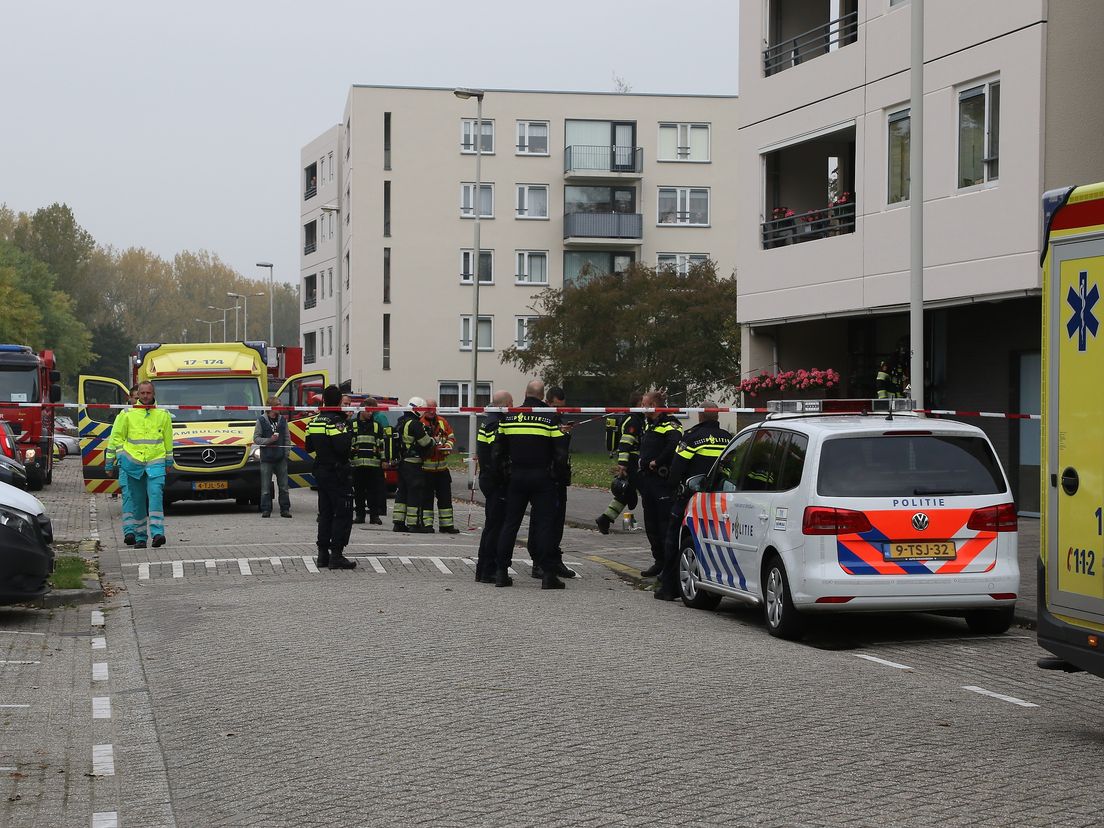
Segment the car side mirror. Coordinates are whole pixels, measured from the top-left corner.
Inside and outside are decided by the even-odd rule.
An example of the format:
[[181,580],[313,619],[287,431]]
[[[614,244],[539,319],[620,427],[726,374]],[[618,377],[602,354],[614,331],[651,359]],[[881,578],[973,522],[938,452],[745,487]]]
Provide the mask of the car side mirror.
[[62,388],[58,385],[51,385],[49,393],[49,399],[51,403],[57,403],[61,401],[62,397]]
[[688,478],[685,482],[686,489],[692,492],[699,493],[704,491],[704,486],[707,476],[705,473]]
[[56,370],[51,370],[49,375],[50,383],[55,384],[60,383],[61,377],[60,371]]
[[720,491],[723,493],[734,493],[738,491],[737,486],[727,479],[723,479]]

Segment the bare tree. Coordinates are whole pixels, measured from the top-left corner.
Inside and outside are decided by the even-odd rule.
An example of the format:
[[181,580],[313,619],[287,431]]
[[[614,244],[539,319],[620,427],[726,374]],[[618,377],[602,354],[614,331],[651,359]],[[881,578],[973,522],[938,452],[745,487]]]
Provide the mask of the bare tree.
[[618,75],[615,70],[612,74],[614,92],[620,94],[626,94],[632,92],[632,86],[623,76]]

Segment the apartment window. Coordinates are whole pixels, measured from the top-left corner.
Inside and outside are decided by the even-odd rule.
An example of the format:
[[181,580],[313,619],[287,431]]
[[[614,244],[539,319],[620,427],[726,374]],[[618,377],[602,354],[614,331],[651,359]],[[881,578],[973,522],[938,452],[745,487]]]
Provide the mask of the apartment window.
[[334,156],[333,152],[328,153],[329,165],[329,180],[332,181],[334,180]]
[[[481,247],[479,257],[479,280],[481,284],[493,284],[493,250],[483,249]],[[462,249],[461,255],[460,282],[466,284],[472,284],[472,263],[473,253],[472,249]]]
[[309,309],[315,307],[318,301],[317,290],[317,274],[312,274],[304,278],[303,296],[304,298],[304,309]]
[[564,214],[577,213],[636,213],[636,195],[634,187],[582,186],[565,186],[564,195]]
[[320,182],[324,185],[326,178],[326,157],[324,156],[319,160],[320,168],[320,173],[319,178]]
[[328,238],[333,240],[334,234],[334,212],[327,213],[328,219]]
[[681,275],[687,275],[691,267],[703,264],[709,260],[708,254],[700,253],[658,253],[657,264],[658,269],[671,268]]
[[391,314],[383,313],[382,332],[383,339],[382,346],[382,370],[390,370],[390,353],[391,331]]
[[344,283],[347,289],[350,285],[350,253],[346,252],[345,256]]
[[538,155],[545,156],[549,154],[549,123],[545,121],[517,121],[517,138],[516,153],[520,155]]
[[548,185],[518,184],[517,189],[516,217],[522,219],[548,219]]
[[317,191],[317,165],[313,163],[304,168],[304,200],[308,200],[316,195]]
[[659,127],[658,161],[669,161],[708,162],[710,158],[710,128],[708,124],[690,123],[661,123]]
[[326,275],[324,270],[319,275],[319,299],[323,301],[326,297]]
[[383,234],[386,238],[391,236],[391,181],[384,181],[383,186]]
[[[480,218],[494,218],[494,197],[493,184],[486,184],[480,183],[479,211]],[[460,213],[462,217],[473,217],[473,199],[475,187],[475,183],[461,183]]]
[[349,160],[351,147],[351,118],[345,122],[345,132],[346,154],[346,160]]
[[384,112],[383,131],[384,169],[385,171],[391,171],[391,112]]
[[[480,315],[478,320],[477,333],[478,351],[493,351],[493,317]],[[471,350],[471,315],[461,315],[460,350]]]
[[[477,123],[476,119],[462,119],[461,148],[462,153],[476,153],[476,148],[474,137]],[[481,154],[494,154],[494,124],[492,120],[483,119],[481,123],[482,131]]]
[[[470,401],[470,382],[454,381],[440,381],[438,385],[438,407],[445,408],[465,407],[472,405]],[[491,387],[490,383],[479,382],[477,386],[475,406],[490,406],[491,392]]]
[[991,81],[959,92],[958,131],[958,187],[963,188],[983,184],[997,179],[999,172],[999,137],[1000,81]]
[[328,355],[333,355],[333,330],[332,326],[327,326]]
[[388,247],[383,249],[383,303],[391,303],[391,248]]
[[547,251],[536,251],[520,250],[516,252],[516,267],[515,280],[517,284],[537,284],[544,285],[548,284],[548,277],[547,266],[548,256]]
[[328,295],[333,297],[334,293],[333,280],[333,268],[329,268],[327,273],[328,289]]
[[315,252],[317,248],[318,227],[316,221],[312,221],[304,226],[304,255]]
[[304,364],[314,364],[317,358],[316,343],[316,333],[312,331],[303,334]]
[[635,261],[633,253],[623,251],[564,251],[564,284],[584,284],[589,278],[606,274],[623,272]]
[[527,349],[529,345],[529,327],[531,322],[538,317],[532,316],[517,316],[515,319],[515,347],[519,350]]
[[910,133],[911,129],[910,108],[888,114],[888,180],[887,203],[892,204],[902,202],[909,198],[910,152]]
[[709,225],[709,205],[710,191],[706,188],[658,188],[658,223],[663,224],[673,224],[697,226]]

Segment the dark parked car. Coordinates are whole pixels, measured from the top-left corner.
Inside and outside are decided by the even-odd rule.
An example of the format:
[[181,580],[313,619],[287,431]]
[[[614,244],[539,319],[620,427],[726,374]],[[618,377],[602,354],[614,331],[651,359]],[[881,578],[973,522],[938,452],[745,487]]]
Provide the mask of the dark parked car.
[[26,602],[42,596],[49,591],[47,579],[54,563],[52,526],[41,503],[34,497],[11,486],[0,483],[0,604]]
[[16,443],[16,436],[11,424],[6,421],[0,420],[0,481],[24,490],[27,490],[27,478],[26,469],[20,458]]

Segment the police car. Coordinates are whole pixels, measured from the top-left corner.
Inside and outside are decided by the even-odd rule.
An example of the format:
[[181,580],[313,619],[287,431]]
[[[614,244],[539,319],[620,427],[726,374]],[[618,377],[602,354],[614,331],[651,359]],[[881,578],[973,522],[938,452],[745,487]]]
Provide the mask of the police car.
[[680,583],[683,602],[692,608],[714,609],[724,596],[762,607],[769,633],[784,638],[800,638],[814,612],[917,611],[962,612],[972,631],[1000,634],[1010,627],[1019,586],[1017,514],[1006,477],[984,431],[963,423],[923,418],[911,413],[911,400],[854,400],[776,401],[767,420],[738,432],[710,472],[686,481],[692,493],[681,528]]

